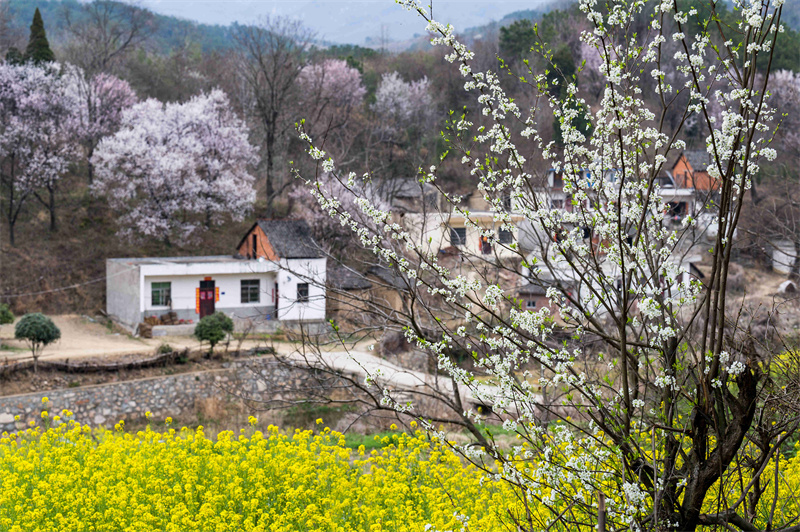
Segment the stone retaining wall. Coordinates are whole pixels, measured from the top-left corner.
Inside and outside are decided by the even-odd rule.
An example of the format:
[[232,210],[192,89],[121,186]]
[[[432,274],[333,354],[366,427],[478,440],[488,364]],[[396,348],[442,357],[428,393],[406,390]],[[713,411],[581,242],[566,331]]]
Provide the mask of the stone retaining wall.
[[[40,420],[41,410],[46,410],[52,415],[59,415],[63,409],[70,410],[78,422],[95,426],[112,425],[122,419],[142,419],[149,410],[157,420],[194,411],[196,401],[211,398],[233,398],[231,391],[250,396],[288,388],[301,389],[318,385],[312,374],[306,370],[287,367],[272,358],[254,358],[227,363],[222,369],[163,376],[137,380],[0,397],[0,432],[24,429],[31,420]],[[50,403],[43,408],[42,397],[48,397]]]

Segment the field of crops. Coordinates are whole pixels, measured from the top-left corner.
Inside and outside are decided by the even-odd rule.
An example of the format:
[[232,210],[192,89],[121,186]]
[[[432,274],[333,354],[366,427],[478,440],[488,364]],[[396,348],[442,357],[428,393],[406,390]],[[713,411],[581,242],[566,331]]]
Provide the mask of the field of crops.
[[[206,437],[201,427],[196,430],[170,428],[170,419],[158,429],[127,433],[122,422],[112,430],[94,430],[70,420],[69,411],[58,417],[43,413],[43,423],[18,433],[0,437],[0,531],[69,530],[73,531],[210,530],[328,531],[437,530],[505,530],[511,523],[510,515],[519,515],[524,511],[509,485],[491,480],[474,468],[465,466],[458,458],[420,431],[413,435],[397,432],[384,438],[384,447],[370,451],[345,447],[345,437],[327,429],[286,434],[271,426],[264,433],[251,426],[237,433],[223,432],[214,440]],[[785,493],[777,513],[780,518],[795,514],[798,507],[794,479],[800,479],[800,460],[796,457],[781,462],[781,491]]]
[[3,472],[0,490],[0,531],[38,530],[111,531],[130,530],[209,531],[213,530],[334,531],[424,530],[428,523],[440,530],[461,529],[456,513],[470,516],[471,530],[499,530],[498,514],[514,502],[492,483],[481,483],[479,474],[427,440],[421,432],[414,436],[398,433],[387,446],[370,452],[344,447],[344,437],[327,429],[317,433],[302,430],[288,436],[272,426],[264,433],[248,428],[237,435],[226,431],[214,441],[205,437],[202,428],[126,433],[120,424],[114,431],[92,431],[86,426],[53,418],[48,420],[58,427],[37,427],[0,439],[0,468]]

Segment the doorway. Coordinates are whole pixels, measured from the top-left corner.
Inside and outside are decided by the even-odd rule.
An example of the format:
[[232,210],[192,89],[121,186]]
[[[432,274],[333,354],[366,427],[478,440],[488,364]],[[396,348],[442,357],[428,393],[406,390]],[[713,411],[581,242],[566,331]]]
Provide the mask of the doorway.
[[213,314],[215,311],[215,281],[211,280],[200,281],[199,296],[200,299],[199,310],[200,319],[206,316]]

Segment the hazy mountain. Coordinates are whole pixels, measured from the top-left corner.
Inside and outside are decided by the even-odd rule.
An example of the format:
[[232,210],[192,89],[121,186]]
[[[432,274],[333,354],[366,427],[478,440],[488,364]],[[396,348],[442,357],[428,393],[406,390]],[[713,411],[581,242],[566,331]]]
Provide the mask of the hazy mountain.
[[[302,20],[306,26],[317,32],[319,39],[333,43],[374,44],[381,41],[382,37],[391,41],[403,41],[425,32],[425,23],[418,15],[407,11],[390,0],[199,0],[195,1],[175,0],[142,0],[139,4],[158,13],[185,18],[208,24],[250,23],[265,15],[279,15],[292,17]],[[434,16],[443,22],[450,23],[459,31],[500,19],[510,13],[523,9],[535,8],[546,0],[434,0]],[[422,4],[428,4],[430,0],[423,0]]]

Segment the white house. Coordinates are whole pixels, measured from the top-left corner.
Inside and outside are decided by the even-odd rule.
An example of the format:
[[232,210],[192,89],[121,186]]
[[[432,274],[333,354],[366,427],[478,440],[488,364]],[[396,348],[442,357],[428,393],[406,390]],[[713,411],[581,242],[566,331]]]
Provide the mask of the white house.
[[307,224],[303,221],[260,220],[252,226],[240,243],[236,255],[220,256],[150,258],[116,258],[107,260],[107,313],[122,325],[132,330],[148,316],[159,316],[171,311],[181,320],[196,322],[204,316],[220,311],[230,315],[238,324],[246,320],[257,322],[277,321],[291,323],[325,322],[325,292],[326,259],[311,238]]

